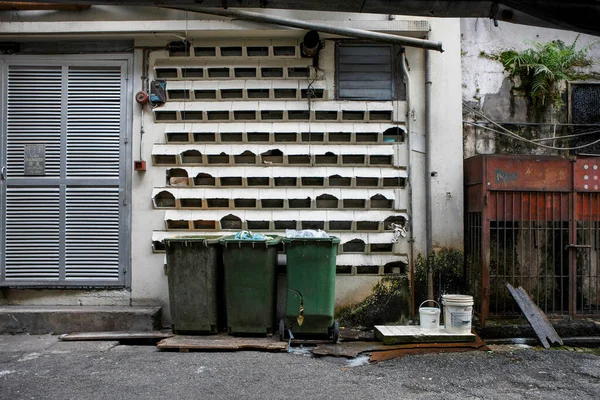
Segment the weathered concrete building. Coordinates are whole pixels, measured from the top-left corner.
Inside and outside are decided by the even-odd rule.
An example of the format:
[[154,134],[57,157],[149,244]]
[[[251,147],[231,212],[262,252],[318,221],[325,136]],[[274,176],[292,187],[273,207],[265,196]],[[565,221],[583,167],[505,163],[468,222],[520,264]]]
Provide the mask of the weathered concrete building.
[[[573,123],[572,100],[570,96],[574,87],[597,87],[597,78],[573,83],[563,88],[563,108],[548,110],[539,118],[533,116],[525,94],[518,90],[519,81],[513,82],[499,61],[493,60],[488,56],[510,49],[520,51],[533,47],[533,43],[544,43],[559,40],[570,46],[577,38],[576,48],[580,49],[591,45],[587,53],[590,60],[597,60],[600,55],[600,46],[592,45],[599,37],[568,31],[504,23],[496,27],[490,19],[461,19],[461,31],[463,102],[482,111],[494,121],[508,125],[518,133],[522,129],[526,130],[525,135],[529,138],[555,137],[573,133],[567,125]],[[505,154],[509,153],[560,154],[556,151],[533,146],[519,146],[515,143],[508,145],[502,141],[503,136],[465,124],[465,138],[464,149],[466,158],[478,154]],[[594,64],[581,70],[591,74],[589,78],[594,78],[593,73],[598,73],[598,66]],[[552,142],[540,142],[545,145]],[[559,148],[560,142],[554,142]],[[467,115],[469,110],[463,110]]]
[[[0,55],[0,79],[2,83],[0,161],[3,173],[1,183],[0,302],[7,305],[156,305],[165,307],[165,323],[169,323],[167,282],[163,238],[175,235],[221,235],[243,230],[282,234],[287,229],[322,229],[341,238],[336,285],[336,305],[359,302],[385,274],[409,273],[413,259],[435,245],[462,249],[463,225],[460,20],[360,14],[260,11],[292,18],[443,42],[445,53],[364,41],[320,33],[322,47],[316,60],[302,56],[300,45],[307,31],[245,21],[163,9],[95,6],[81,11],[0,12],[0,42],[7,51]],[[139,91],[152,92],[150,104],[139,105],[134,96]],[[393,222],[409,233],[394,244]]]
[[[501,23],[496,27],[488,19],[461,20],[463,78],[464,158],[485,155],[465,162],[466,190],[466,255],[469,285],[476,297],[481,318],[515,316],[521,313],[507,291],[504,283],[524,287],[546,314],[580,316],[599,315],[600,274],[597,238],[600,218],[598,173],[598,128],[600,121],[598,73],[597,59],[600,54],[600,47],[593,45],[598,38],[571,32]],[[510,49],[551,50],[540,59],[540,68],[557,68],[560,45],[557,41],[565,42],[567,49],[564,54],[589,47],[585,55],[590,61],[581,71],[580,78],[570,78],[555,72],[558,85],[555,90],[559,101],[535,108],[520,76],[510,76],[493,56]]]

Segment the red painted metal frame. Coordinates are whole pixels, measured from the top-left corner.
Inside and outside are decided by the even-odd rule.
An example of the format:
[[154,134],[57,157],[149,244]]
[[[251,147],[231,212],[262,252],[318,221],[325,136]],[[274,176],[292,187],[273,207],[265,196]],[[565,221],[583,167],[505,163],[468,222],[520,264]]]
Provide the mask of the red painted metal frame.
[[[568,312],[570,316],[600,314],[600,204],[600,158],[587,157],[533,156],[526,155],[510,156],[488,155],[469,158],[464,161],[466,219],[465,229],[468,246],[467,261],[478,262],[478,265],[466,265],[466,273],[470,275],[472,285],[480,285],[476,307],[479,312],[480,324],[484,326],[487,319],[496,316],[506,316],[496,307],[494,316],[490,314],[492,283],[493,276],[496,291],[502,278],[518,282],[524,279],[534,280],[533,286],[542,292],[538,299],[549,312]],[[537,257],[538,276],[523,276],[520,263],[529,261],[528,257]],[[507,252],[512,263],[512,272],[507,264],[500,266],[499,250],[506,264]],[[495,239],[496,255],[492,257],[492,244]],[[568,308],[563,296],[568,289]],[[490,269],[493,257],[496,270]],[[482,274],[475,273],[474,268],[479,268]],[[481,224],[481,231],[473,224]],[[568,271],[568,285],[564,286]],[[524,260],[516,260],[526,254]],[[518,244],[523,248],[519,254]]]

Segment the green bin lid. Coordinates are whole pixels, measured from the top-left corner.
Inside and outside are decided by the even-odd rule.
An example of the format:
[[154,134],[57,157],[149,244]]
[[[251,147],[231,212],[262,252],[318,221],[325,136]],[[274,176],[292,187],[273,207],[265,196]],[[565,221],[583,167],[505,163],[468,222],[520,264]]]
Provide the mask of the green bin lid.
[[282,238],[280,236],[264,235],[273,238],[269,240],[257,239],[235,239],[235,235],[231,235],[229,236],[225,236],[220,238],[219,243],[226,245],[229,243],[244,244],[244,243],[248,244],[257,243],[266,243],[267,246],[271,246],[278,245],[281,241]]
[[318,242],[335,244],[339,244],[340,242],[340,238],[334,236],[331,236],[326,238],[317,237],[319,238],[303,237],[298,237],[296,238],[284,237],[282,242],[291,244],[293,243],[310,242]]

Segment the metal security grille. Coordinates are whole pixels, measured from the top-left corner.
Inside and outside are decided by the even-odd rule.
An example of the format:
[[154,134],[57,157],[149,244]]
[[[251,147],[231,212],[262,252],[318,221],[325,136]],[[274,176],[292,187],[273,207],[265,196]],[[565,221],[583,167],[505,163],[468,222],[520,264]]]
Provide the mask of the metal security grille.
[[339,43],[337,49],[337,83],[336,88],[339,99],[368,100],[392,100],[394,95],[394,79],[392,46],[388,45],[368,44],[353,44]]
[[465,212],[465,245],[466,265],[465,276],[466,286],[470,289],[475,301],[475,311],[480,314],[481,312],[481,268],[480,268],[482,257],[482,212]]
[[[127,209],[124,196],[126,183],[124,178],[127,98],[126,74],[128,62],[123,60],[91,60],[55,61],[29,58],[25,60],[8,60],[1,71],[5,85],[3,115],[6,121],[2,128],[2,151],[0,157],[5,172],[2,181],[1,212],[6,223],[2,230],[0,284],[6,286],[122,286],[125,282],[126,261],[128,257],[127,238]],[[28,146],[42,148],[42,167],[28,171]]]
[[544,312],[552,314],[569,314],[569,224],[568,220],[569,210],[569,194],[558,192],[506,192],[489,192],[488,203],[496,209],[491,211],[494,216],[490,223],[490,315],[519,315],[521,312],[506,289],[505,285],[506,281],[515,287],[522,286]]
[[465,160],[467,207],[465,230],[466,239],[467,275],[472,293],[475,297],[481,325],[489,318],[522,315],[506,287],[506,283],[524,288],[539,307],[547,314],[579,316],[600,315],[600,163],[596,157],[579,157],[570,159],[550,156],[478,156]]
[[574,271],[575,277],[572,287],[575,294],[574,305],[579,314],[586,315],[600,315],[600,192],[588,193],[575,193],[575,214],[576,222],[573,226],[575,243],[573,257],[576,266]]
[[[596,82],[573,82],[569,84],[569,104],[570,122],[574,124],[600,124],[600,83]],[[591,135],[584,135],[574,138],[572,144],[574,146],[579,146],[588,144],[592,139],[598,137],[593,134]],[[591,146],[587,146],[581,149],[575,150],[575,153],[588,154],[600,154],[600,144],[596,144]],[[592,126],[577,126],[573,128],[575,133],[585,133],[597,129]]]

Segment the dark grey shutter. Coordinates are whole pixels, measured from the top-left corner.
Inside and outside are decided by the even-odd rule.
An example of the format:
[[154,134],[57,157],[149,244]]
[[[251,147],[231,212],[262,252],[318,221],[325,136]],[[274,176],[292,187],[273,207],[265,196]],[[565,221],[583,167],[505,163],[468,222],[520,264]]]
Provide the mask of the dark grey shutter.
[[15,188],[9,187],[7,191],[6,232],[6,268],[5,275],[7,281],[14,280],[46,279],[59,280],[60,250],[60,196],[58,187],[38,188]]
[[67,176],[115,178],[119,176],[119,160],[121,97],[121,69],[117,67],[104,67],[100,68],[86,67],[70,67],[68,73],[68,106],[67,129]]
[[10,66],[8,71],[7,122],[7,175],[13,177],[24,177],[24,146],[30,144],[45,143],[46,160],[45,171],[45,177],[60,177],[61,114],[62,78],[62,70],[60,66],[42,67]]
[[118,187],[98,188],[86,188],[68,187],[66,194],[66,233],[65,272],[67,280],[87,279],[92,280],[119,279],[119,194]]
[[[6,219],[4,250],[0,280],[2,284],[53,285],[118,285],[124,283],[122,244],[124,235],[121,194],[124,190],[122,141],[125,127],[125,69],[122,60],[98,65],[88,62],[47,66],[25,65],[9,65],[7,69],[7,104],[5,111],[7,120],[5,129],[7,178],[4,182],[5,204],[3,212]],[[45,174],[36,176],[26,175],[24,164],[24,148],[30,144],[43,144],[45,148]]]
[[339,43],[337,50],[337,88],[338,98],[342,99],[365,100],[392,100],[394,91],[392,46],[375,44],[349,44]]

